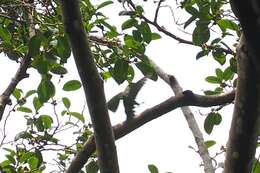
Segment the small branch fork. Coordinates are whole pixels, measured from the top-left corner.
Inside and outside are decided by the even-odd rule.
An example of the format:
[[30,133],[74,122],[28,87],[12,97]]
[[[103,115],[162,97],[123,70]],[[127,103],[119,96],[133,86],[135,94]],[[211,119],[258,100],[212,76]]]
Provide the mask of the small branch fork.
[[[160,6],[163,1],[164,0],[160,0],[156,9],[155,16],[153,21],[149,19],[143,15],[140,16],[141,19],[155,27],[157,30],[174,39],[175,40],[180,41],[178,42],[186,44],[190,45],[194,45],[195,46],[193,42],[188,40],[183,39],[166,30],[164,27],[159,25],[157,21]],[[207,44],[203,45],[202,46],[211,50],[217,50],[223,52],[227,54],[235,55],[235,52],[230,49],[227,49],[220,47],[221,48],[217,47],[217,48],[211,45],[205,45]],[[135,10],[136,8],[135,4],[131,1],[128,1],[129,5]]]

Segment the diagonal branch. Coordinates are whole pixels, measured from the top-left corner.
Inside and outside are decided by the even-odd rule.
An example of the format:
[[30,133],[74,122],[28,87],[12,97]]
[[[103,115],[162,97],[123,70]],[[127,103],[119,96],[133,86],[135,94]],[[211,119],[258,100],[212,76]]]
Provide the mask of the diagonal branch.
[[[170,98],[159,104],[147,109],[132,119],[118,124],[113,127],[114,132],[116,140],[130,133],[148,122],[153,120],[171,111],[180,107],[187,106],[192,106],[209,107],[223,104],[227,103],[231,103],[234,99],[235,95],[235,91],[224,94],[212,96],[208,96],[198,95],[191,92],[186,92],[180,93],[175,96]],[[95,142],[94,138],[90,138],[88,142],[87,141],[81,151],[79,151],[73,160],[66,172],[66,173],[79,172],[84,165],[88,160],[91,155],[95,152]]]
[[[185,106],[186,107],[181,107],[181,109],[187,122],[190,129],[192,133],[196,143],[198,147],[198,152],[203,161],[204,165],[204,169],[205,173],[215,173],[214,168],[212,164],[212,161],[207,148],[204,142],[205,142],[202,132],[200,130],[194,115],[189,107]],[[179,94],[183,92],[183,90],[182,88],[175,77],[167,74],[158,66],[150,59],[149,60],[150,62],[154,67],[157,73],[160,77],[162,79],[170,86],[175,94]]]
[[[96,144],[98,158],[99,168],[101,173],[119,173],[119,169],[115,144],[113,131],[112,129],[105,98],[103,82],[99,74],[92,56],[89,43],[87,38],[87,34],[83,25],[82,18],[80,11],[79,5],[79,1],[71,0],[62,0],[62,7],[64,23],[65,29],[69,39],[72,49],[73,54],[79,75],[81,79],[91,118],[93,125],[94,133]],[[68,170],[67,172],[75,173],[80,171],[72,171]]]

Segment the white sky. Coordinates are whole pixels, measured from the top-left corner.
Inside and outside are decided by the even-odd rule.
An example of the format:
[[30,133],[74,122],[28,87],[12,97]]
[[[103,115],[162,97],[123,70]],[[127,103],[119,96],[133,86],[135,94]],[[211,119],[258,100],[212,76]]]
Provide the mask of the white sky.
[[[159,169],[161,173],[167,172],[180,173],[191,173],[189,172],[199,173],[203,172],[203,168],[199,167],[201,160],[198,154],[187,146],[190,145],[197,148],[192,135],[182,114],[179,108],[177,109],[151,122],[150,122],[121,139],[116,141],[120,168],[122,173],[148,173],[147,164],[155,164]],[[164,36],[161,40],[151,43],[147,49],[147,55],[151,57],[158,65],[168,73],[175,75],[184,89],[189,89],[196,93],[202,93],[203,89],[215,88],[215,86],[207,84],[203,79],[208,75],[214,74],[217,64],[211,57],[205,57],[198,61],[196,61],[195,57],[199,49],[194,47],[176,43],[176,41]],[[159,79],[157,82],[149,81],[147,83],[141,91],[138,97],[138,101],[143,103],[137,110],[143,110],[161,102],[173,95],[169,86]],[[230,121],[232,113],[232,108],[227,108],[222,111],[223,119],[222,124],[214,128],[212,135],[209,136],[204,133],[205,140],[216,140],[218,144],[209,149],[212,156],[220,149],[221,145],[225,145],[228,135]],[[17,64],[6,59],[6,57],[0,56],[0,88],[0,93],[6,87],[17,68]],[[72,98],[72,109],[80,111],[84,103],[83,91],[76,91],[78,92],[66,93],[67,97]],[[35,71],[30,70],[31,74],[30,79],[26,79],[19,84],[19,88],[32,89],[38,88],[39,75],[34,73]],[[17,113],[9,121],[9,134],[15,133],[23,129],[21,121],[23,121],[23,117]],[[113,80],[109,80],[105,85],[107,100],[122,90],[126,86],[125,83],[118,88],[116,84]],[[165,10],[159,20],[165,27],[176,31],[169,11]],[[68,80],[74,79],[78,79],[78,75],[76,71],[74,63],[71,58],[66,66],[69,70],[69,74],[65,77],[60,86]],[[111,122],[115,124],[125,118],[123,107],[121,104],[119,110],[114,114],[111,113]],[[109,12],[111,21],[115,23],[123,20],[117,16],[118,12],[117,10],[106,9],[104,13]],[[199,108],[192,108],[203,133],[203,124],[204,118],[198,114]],[[61,92],[56,96],[62,98],[64,93]],[[202,112],[206,113],[206,109],[201,109]],[[3,126],[1,121],[0,127]]]

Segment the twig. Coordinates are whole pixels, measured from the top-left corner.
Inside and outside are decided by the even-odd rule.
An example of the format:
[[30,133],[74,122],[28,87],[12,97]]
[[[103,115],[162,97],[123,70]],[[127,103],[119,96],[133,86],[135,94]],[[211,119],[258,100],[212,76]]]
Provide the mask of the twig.
[[159,10],[161,7],[161,3],[165,0],[159,0],[155,13],[154,20],[155,23],[157,23],[157,21]]
[[[180,42],[181,43],[197,46],[202,46],[200,45],[193,45],[195,44],[191,41],[186,40],[179,37],[168,31],[163,27],[161,26],[156,22],[150,20],[143,15],[141,15],[140,18],[142,19],[146,22],[154,26],[157,30],[174,39]],[[228,50],[230,49],[221,48],[217,48],[213,46],[209,45],[203,45],[206,47],[211,50],[216,49],[220,51],[225,52],[227,54],[235,55],[235,52]],[[136,9],[134,3],[131,1],[129,1],[129,4],[134,8],[132,9]]]

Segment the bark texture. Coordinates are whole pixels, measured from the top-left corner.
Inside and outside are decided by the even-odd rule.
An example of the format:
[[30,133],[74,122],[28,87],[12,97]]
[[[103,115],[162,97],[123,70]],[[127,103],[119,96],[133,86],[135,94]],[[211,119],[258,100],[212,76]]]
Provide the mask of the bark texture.
[[[99,167],[101,173],[119,173],[119,169],[116,148],[114,140],[114,135],[112,129],[105,98],[103,82],[97,70],[95,63],[93,59],[88,40],[87,34],[85,30],[83,25],[82,18],[79,7],[79,1],[75,0],[62,0],[62,6],[64,22],[65,29],[69,39],[72,49],[73,54],[81,81],[84,88],[85,95],[87,102],[91,118],[93,125],[94,133],[96,144]],[[82,167],[78,166],[79,163],[74,162],[75,166],[81,169]],[[68,169],[67,172],[76,173]]]
[[238,81],[236,93],[235,105],[228,143],[224,171],[226,173],[251,173],[256,149],[258,131],[260,123],[260,115],[259,117],[260,109],[260,75],[254,67],[253,61],[248,49],[246,41],[242,34],[237,50],[238,72]]

